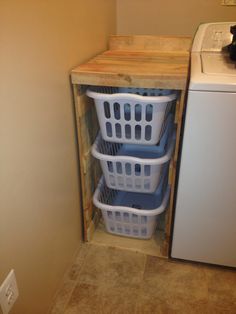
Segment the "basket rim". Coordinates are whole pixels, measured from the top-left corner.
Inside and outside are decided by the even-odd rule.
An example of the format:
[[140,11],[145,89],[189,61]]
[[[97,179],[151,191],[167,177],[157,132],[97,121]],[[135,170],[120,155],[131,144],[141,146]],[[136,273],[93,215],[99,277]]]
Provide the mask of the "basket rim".
[[114,155],[116,156],[100,153],[97,148],[103,139],[101,134],[100,131],[93,145],[92,146],[91,152],[94,157],[102,161],[115,161],[120,162],[118,161],[129,162],[138,163],[142,165],[148,165],[146,164],[153,165],[159,165],[163,164],[167,162],[171,159],[172,154],[174,150],[175,144],[176,133],[174,130],[171,136],[171,139],[168,144],[166,153],[164,156],[157,158],[144,158],[129,156],[120,156]]
[[118,102],[120,100],[125,100],[138,101],[142,103],[149,104],[149,103],[154,104],[173,101],[173,100],[177,99],[177,93],[173,93],[169,95],[159,96],[144,96],[135,94],[125,93],[117,93],[109,94],[96,92],[89,89],[86,91],[86,95],[96,100],[104,100],[102,101],[110,100]]
[[146,210],[142,209],[137,209],[126,206],[122,206],[112,205],[105,204],[99,201],[98,197],[105,182],[104,176],[102,176],[98,184],[94,194],[93,199],[94,205],[102,210],[110,211],[115,212],[113,211],[127,212],[132,213],[137,215],[150,216],[155,216],[161,214],[166,208],[169,200],[170,192],[170,187],[168,184],[161,204],[158,208]]

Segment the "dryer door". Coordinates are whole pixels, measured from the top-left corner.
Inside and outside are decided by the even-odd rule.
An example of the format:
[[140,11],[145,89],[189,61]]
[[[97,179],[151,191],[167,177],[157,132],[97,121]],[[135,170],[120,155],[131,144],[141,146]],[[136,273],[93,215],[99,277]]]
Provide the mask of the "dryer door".
[[236,267],[236,169],[235,165],[236,155],[236,93],[204,92],[190,91],[188,100],[179,178],[174,224],[173,241],[171,256],[177,258]]

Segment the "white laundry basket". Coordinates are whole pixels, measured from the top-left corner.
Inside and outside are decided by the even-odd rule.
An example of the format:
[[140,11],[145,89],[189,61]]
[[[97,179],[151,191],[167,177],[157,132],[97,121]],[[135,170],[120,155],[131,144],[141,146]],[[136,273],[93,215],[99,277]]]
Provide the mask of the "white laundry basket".
[[87,91],[88,96],[94,99],[102,136],[104,140],[119,143],[126,143],[150,145],[154,145],[159,142],[164,120],[173,103],[176,101],[177,95],[176,91],[161,89],[133,88],[98,87],[97,87],[90,87]]
[[170,161],[174,148],[175,143],[174,124],[174,120],[173,115],[169,115],[167,121],[166,127],[161,139],[159,145],[154,146],[127,144],[113,143],[104,141],[99,133],[98,137],[92,147],[92,155],[96,158],[100,160],[101,167],[104,175],[107,186],[113,189],[145,193],[153,193],[156,189],[159,183],[163,167]]
[[93,199],[95,206],[101,209],[107,232],[124,236],[145,239],[150,239],[156,227],[158,215],[162,213],[166,208],[168,204],[170,193],[170,188],[167,183],[168,179],[168,171],[166,171],[165,175],[162,176],[162,179],[158,188],[154,194],[145,194],[121,191],[110,189],[106,186],[104,178],[102,177],[95,192]]

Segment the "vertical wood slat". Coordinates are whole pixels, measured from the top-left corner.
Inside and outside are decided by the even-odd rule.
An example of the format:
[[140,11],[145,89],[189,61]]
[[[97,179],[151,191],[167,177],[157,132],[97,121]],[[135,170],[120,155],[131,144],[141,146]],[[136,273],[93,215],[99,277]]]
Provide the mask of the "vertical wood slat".
[[80,172],[82,205],[84,228],[84,240],[89,241],[92,237],[97,223],[99,219],[100,213],[93,204],[92,199],[94,190],[101,175],[101,171],[99,161],[94,159],[91,154],[91,147],[99,130],[95,107],[92,100],[86,96],[85,91],[86,90],[85,86],[73,85],[73,89],[76,115],[79,155]]
[[175,121],[177,126],[176,135],[176,143],[173,157],[172,158],[170,163],[169,176],[169,183],[171,186],[171,193],[170,197],[169,206],[166,211],[165,226],[165,236],[161,249],[163,256],[169,256],[171,247],[170,248],[171,242],[171,236],[173,219],[174,203],[174,199],[176,183],[176,166],[180,148],[180,142],[182,122],[182,118],[185,105],[185,91],[183,90],[182,89],[180,98],[177,102],[176,107],[176,112]]

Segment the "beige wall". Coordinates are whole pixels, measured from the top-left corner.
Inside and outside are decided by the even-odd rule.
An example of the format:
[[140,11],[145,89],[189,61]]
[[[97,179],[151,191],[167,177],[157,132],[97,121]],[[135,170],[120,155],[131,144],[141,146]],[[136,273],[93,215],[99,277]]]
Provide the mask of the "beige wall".
[[50,0],[46,1],[28,0],[0,0],[0,173],[0,284],[12,267],[15,269],[20,292],[20,296],[12,312],[16,314],[46,314],[52,297],[81,240],[81,224],[78,179],[78,171],[73,108],[69,80],[70,69],[106,48],[108,35],[115,32],[115,0]]
[[236,7],[220,6],[221,0],[182,0],[178,1],[168,0],[164,1],[152,0],[117,0],[117,33],[122,35],[139,34],[143,34],[158,35],[162,34],[167,35],[193,35],[198,25],[203,22],[226,21],[236,21]]

